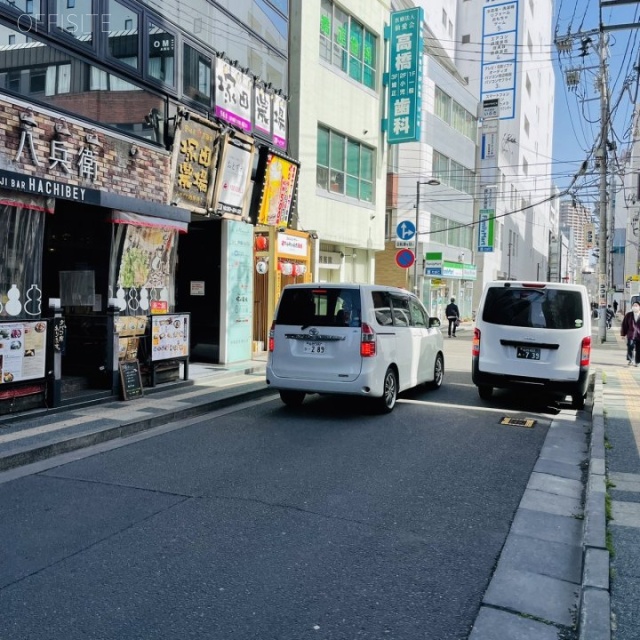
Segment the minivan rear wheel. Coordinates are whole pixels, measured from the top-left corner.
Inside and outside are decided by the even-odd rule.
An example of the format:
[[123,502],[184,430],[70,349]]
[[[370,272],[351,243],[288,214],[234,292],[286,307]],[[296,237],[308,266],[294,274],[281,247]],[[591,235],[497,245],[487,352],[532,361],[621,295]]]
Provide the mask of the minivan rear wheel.
[[490,399],[492,397],[493,393],[493,387],[486,385],[479,385],[478,388],[478,392],[481,399],[486,400]]
[[572,400],[572,408],[578,410],[584,409],[585,403],[585,394],[575,394],[571,396]]
[[376,407],[380,413],[388,413],[392,411],[396,403],[398,390],[398,385],[397,376],[395,372],[392,368],[388,368],[384,376],[383,389],[383,394],[380,398],[376,398]]
[[286,405],[290,407],[299,407],[303,403],[305,396],[305,392],[289,390],[280,390],[280,397],[282,402]]

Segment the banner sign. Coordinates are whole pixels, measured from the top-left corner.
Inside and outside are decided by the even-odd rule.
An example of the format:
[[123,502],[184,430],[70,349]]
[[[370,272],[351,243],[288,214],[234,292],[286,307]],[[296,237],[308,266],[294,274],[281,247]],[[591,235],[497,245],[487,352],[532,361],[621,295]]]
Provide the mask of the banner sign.
[[480,252],[494,252],[494,235],[495,213],[495,209],[481,209],[479,214],[478,237],[478,246],[477,250]]
[[391,12],[389,76],[388,143],[393,144],[420,140],[421,126],[423,49],[423,29],[424,13],[421,7]]
[[292,207],[297,181],[298,163],[268,151],[262,162],[263,179],[262,194],[258,216],[258,223],[268,225],[280,225],[287,226]]
[[252,77],[244,73],[221,57],[217,57],[215,61],[216,88],[215,95],[215,116],[248,134],[252,128],[251,117],[253,81]]
[[254,149],[248,138],[245,143],[241,138],[241,134],[236,134],[233,138],[225,137],[221,159],[216,181],[215,201],[212,207],[215,213],[222,216],[227,215],[243,217],[248,206],[248,197],[250,190],[250,183]]

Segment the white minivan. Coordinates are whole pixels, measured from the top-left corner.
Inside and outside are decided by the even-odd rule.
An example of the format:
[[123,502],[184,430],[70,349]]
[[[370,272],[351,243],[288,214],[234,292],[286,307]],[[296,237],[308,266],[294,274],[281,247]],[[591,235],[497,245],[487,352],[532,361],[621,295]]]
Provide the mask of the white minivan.
[[584,406],[588,383],[591,348],[591,317],[587,289],[581,285],[546,282],[497,281],[486,284],[476,314],[472,351],[472,378],[481,398],[486,399],[491,396],[494,388],[523,388],[531,390],[539,389],[555,395],[571,396],[573,407],[581,410]]
[[357,395],[372,398],[381,412],[389,412],[394,408],[399,392],[423,383],[439,389],[444,377],[443,341],[438,318],[431,317],[416,296],[403,289],[379,285],[340,283],[312,283],[286,286],[282,291],[269,336],[266,383],[279,391],[282,401],[289,406],[299,406],[308,393]]

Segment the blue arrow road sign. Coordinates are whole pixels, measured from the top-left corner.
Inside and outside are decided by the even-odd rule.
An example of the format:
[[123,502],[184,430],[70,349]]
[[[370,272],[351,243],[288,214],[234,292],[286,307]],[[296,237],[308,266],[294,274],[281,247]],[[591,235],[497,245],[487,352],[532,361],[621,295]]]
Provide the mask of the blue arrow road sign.
[[410,221],[401,221],[397,226],[397,237],[403,240],[409,240],[415,237],[416,232],[416,228],[414,224]]

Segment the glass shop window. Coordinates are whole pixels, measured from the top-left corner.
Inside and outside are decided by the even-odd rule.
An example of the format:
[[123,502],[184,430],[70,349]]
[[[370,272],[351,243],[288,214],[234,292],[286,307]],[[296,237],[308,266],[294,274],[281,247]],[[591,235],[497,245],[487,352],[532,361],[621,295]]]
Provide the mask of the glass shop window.
[[109,23],[108,32],[108,54],[123,63],[135,68],[139,67],[139,15],[129,7],[115,0],[109,2],[109,11],[107,15]]
[[183,66],[183,92],[185,96],[208,107],[210,106],[211,100],[211,84],[212,80],[211,71],[212,67],[211,58],[202,54],[191,46],[185,43],[184,45]]

